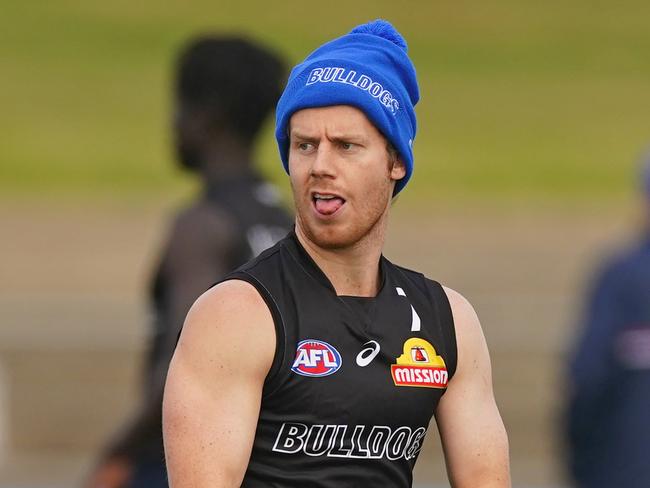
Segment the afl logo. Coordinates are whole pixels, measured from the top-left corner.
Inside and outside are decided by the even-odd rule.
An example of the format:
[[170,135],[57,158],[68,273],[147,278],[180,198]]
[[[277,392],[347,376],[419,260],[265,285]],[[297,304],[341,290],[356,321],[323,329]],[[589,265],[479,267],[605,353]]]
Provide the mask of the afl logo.
[[292,367],[292,371],[302,376],[319,377],[330,375],[334,373],[341,367],[342,361],[339,352],[332,346],[324,341],[308,339],[302,341],[297,345],[296,356]]

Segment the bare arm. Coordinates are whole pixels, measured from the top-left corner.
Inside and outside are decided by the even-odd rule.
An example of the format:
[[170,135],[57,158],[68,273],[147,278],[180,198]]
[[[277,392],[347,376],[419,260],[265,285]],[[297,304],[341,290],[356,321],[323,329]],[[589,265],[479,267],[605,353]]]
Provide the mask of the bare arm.
[[163,430],[170,485],[174,488],[222,488],[240,486],[248,464],[259,413],[263,384],[273,359],[275,347],[275,334],[271,315],[264,301],[250,284],[239,281],[228,281],[217,286],[200,297],[190,310],[168,373],[163,406]]
[[456,372],[451,381],[437,408],[436,418],[441,436],[450,481],[453,488],[503,488],[510,487],[508,444],[507,435],[493,396],[491,369],[489,354],[479,321],[472,307],[466,299],[452,289],[445,289],[451,305],[455,324],[458,347],[458,363]]

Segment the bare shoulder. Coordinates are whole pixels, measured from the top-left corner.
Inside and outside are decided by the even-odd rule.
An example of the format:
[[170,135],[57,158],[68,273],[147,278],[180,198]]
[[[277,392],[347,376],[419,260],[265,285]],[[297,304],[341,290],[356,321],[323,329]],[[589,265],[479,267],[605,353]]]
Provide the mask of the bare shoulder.
[[[210,361],[216,365],[224,364],[233,359],[238,364],[246,363],[257,369],[264,370],[265,375],[270,367],[275,350],[275,330],[270,310],[256,289],[249,283],[239,280],[229,280],[215,286],[201,295],[192,306],[187,316],[177,348],[177,354],[181,354],[188,358],[192,356]],[[237,358],[245,357],[255,359],[251,361],[241,361]]]
[[264,301],[255,287],[246,281],[234,279],[225,281],[211,288],[202,294],[191,307],[188,318],[200,318],[206,315],[217,319],[215,324],[219,323],[220,319],[230,318],[247,317],[258,317],[268,311],[268,308]]
[[479,320],[474,308],[468,300],[460,293],[450,288],[442,286],[448,298],[452,310],[457,336],[481,332],[481,328]]
[[489,356],[487,345],[479,319],[471,303],[462,295],[458,292],[448,287],[443,287],[449,300],[454,320],[458,354],[458,365],[456,377],[461,378],[468,372],[481,367],[485,372],[489,372],[490,366]]

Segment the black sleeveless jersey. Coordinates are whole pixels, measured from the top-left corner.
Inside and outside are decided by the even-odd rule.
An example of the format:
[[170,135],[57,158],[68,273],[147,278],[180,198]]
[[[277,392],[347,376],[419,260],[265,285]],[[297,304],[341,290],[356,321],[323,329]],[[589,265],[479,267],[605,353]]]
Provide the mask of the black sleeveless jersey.
[[412,472],[434,411],[456,367],[456,347],[454,326],[449,302],[441,285],[417,273],[394,265],[382,256],[380,262],[381,286],[377,296],[373,298],[338,296],[328,279],[302,247],[293,233],[227,277],[247,281],[256,288],[270,309],[275,324],[277,341],[275,358],[265,382],[258,423],[250,460],[242,488],[268,488],[411,487]]

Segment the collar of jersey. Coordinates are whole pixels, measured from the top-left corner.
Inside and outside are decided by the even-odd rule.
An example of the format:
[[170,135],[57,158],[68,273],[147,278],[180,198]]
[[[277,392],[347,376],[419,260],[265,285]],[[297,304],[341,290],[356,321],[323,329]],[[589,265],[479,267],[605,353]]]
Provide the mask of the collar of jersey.
[[[299,241],[294,229],[290,233],[287,242],[287,248],[300,265],[305,272],[322,285],[327,288],[336,295],[336,291],[333,285],[329,279],[304,248]],[[380,271],[380,284],[377,296],[383,291],[385,285],[387,268],[386,258],[382,254],[379,261]],[[357,297],[360,298],[375,298],[373,297]]]

